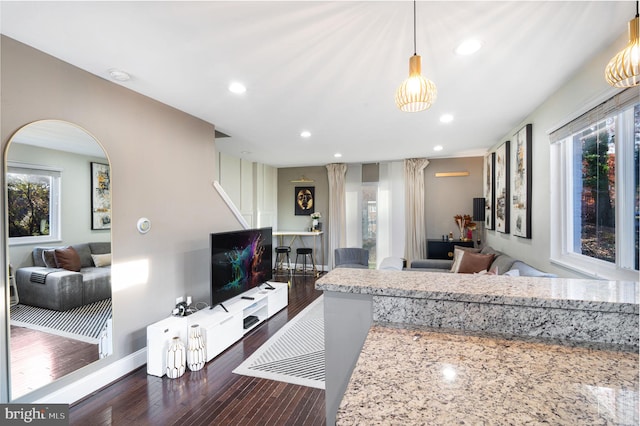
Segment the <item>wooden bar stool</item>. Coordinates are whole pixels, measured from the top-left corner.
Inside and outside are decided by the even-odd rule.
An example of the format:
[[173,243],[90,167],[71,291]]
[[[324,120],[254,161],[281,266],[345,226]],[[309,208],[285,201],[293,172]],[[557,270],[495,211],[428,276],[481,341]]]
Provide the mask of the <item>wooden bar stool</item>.
[[284,261],[286,256],[287,266],[287,272],[291,272],[290,263],[290,258],[289,253],[291,252],[291,248],[288,246],[277,246],[275,249],[276,254],[275,265],[275,271],[278,272],[284,271]]
[[313,249],[311,248],[302,247],[296,249],[296,258],[295,269],[297,270],[299,256],[303,256],[303,269],[302,271],[305,275],[307,266],[307,257],[309,257],[311,261],[312,267],[313,265],[312,273],[315,274],[316,268],[315,262],[313,256]]

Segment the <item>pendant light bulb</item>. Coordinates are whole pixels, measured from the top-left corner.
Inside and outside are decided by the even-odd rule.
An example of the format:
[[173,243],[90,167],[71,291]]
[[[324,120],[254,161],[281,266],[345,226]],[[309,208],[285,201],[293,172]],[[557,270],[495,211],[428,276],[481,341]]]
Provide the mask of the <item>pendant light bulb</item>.
[[608,64],[605,70],[605,76],[606,80],[611,86],[623,88],[636,86],[640,84],[640,18],[638,12],[638,2],[636,2],[636,17],[629,22],[628,32],[629,34],[629,42],[627,46],[613,57]]
[[414,54],[410,59],[410,67],[409,77],[400,85],[396,91],[395,100],[399,109],[405,112],[418,112],[428,109],[435,101],[437,97],[437,89],[434,83],[421,75],[421,57]]
[[437,89],[434,83],[421,75],[421,57],[416,54],[416,2],[414,1],[414,54],[409,60],[409,77],[396,89],[395,100],[397,106],[401,111],[408,112],[416,112],[428,109],[435,101],[437,97]]

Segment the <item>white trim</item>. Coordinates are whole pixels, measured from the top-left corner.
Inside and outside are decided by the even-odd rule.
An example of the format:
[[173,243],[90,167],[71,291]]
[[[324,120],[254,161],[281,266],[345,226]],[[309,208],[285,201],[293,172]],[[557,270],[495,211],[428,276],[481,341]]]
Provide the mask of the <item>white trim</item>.
[[213,181],[212,185],[217,191],[229,208],[241,225],[242,225],[243,229],[249,229],[250,227],[240,211],[235,205],[224,189],[219,183],[218,181]]
[[611,263],[574,254],[566,253],[555,258],[550,259],[550,263],[554,264],[578,273],[586,277],[603,280],[616,281],[639,281],[639,275],[638,271],[620,268]]
[[25,163],[12,162],[8,162],[7,166],[6,174],[16,174],[46,176],[51,179],[50,196],[49,229],[50,235],[34,236],[8,237],[7,239],[9,246],[43,244],[61,241],[62,231],[62,214],[61,210],[62,202],[62,168],[55,167],[34,165]]
[[550,155],[551,211],[550,262],[589,277],[600,279],[638,281],[639,272],[633,269],[635,265],[634,213],[635,187],[629,183],[634,182],[633,141],[624,140],[628,134],[633,138],[634,120],[634,107],[630,105],[608,116],[616,116],[616,192],[618,196],[616,200],[616,262],[608,262],[573,252],[574,235],[574,212],[572,208],[576,187],[582,185],[573,181],[576,174],[575,170],[572,135],[551,144]]
[[18,162],[12,161],[7,161],[7,169],[15,168],[19,169],[32,170],[46,171],[62,173],[64,169],[56,166],[40,165],[33,164],[29,163]]
[[55,403],[72,404],[119,379],[132,371],[146,364],[147,360],[147,349],[145,347],[103,368],[85,376],[78,380],[32,402],[35,403]]
[[591,99],[584,102],[581,108],[570,113],[547,130],[547,134],[549,135],[574,120],[583,115],[607,100],[614,96],[621,91],[619,88],[608,87],[592,97]]

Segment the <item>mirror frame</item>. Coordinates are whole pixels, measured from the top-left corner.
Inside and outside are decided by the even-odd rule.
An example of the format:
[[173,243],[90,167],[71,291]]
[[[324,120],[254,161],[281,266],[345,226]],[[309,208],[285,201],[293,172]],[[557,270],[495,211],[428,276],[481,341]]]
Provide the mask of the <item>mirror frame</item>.
[[[8,231],[9,227],[8,220],[8,190],[6,177],[9,166],[9,151],[17,135],[32,125],[40,123],[57,123],[70,126],[86,134],[102,151],[111,171],[111,160],[107,151],[97,137],[81,126],[65,120],[53,119],[44,119],[30,122],[22,126],[12,133],[7,142],[3,154],[2,168],[3,184],[3,192],[2,196],[3,206],[3,222],[0,236],[3,240],[4,252],[1,263],[4,270],[4,302],[0,311],[0,339],[5,342],[4,349],[0,354],[0,379],[3,379],[0,388],[0,403],[7,402],[22,402],[36,392],[55,390],[56,383],[65,378],[78,373],[88,367],[109,358],[113,353],[113,328],[111,332],[110,351],[108,355],[76,369],[41,386],[16,397],[12,395],[11,352],[11,327],[10,306],[11,302],[10,291],[10,275],[9,271],[10,259],[9,240]],[[113,252],[113,230],[109,229],[109,240],[111,244],[111,252]],[[111,290],[113,304],[113,286]]]

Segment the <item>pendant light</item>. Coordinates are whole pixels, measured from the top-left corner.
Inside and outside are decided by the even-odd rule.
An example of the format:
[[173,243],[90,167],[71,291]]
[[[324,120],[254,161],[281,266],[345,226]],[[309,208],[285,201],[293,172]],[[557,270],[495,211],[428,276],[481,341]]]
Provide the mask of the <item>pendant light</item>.
[[629,37],[629,42],[627,46],[613,57],[608,64],[605,70],[605,77],[607,82],[612,86],[621,88],[636,86],[640,84],[640,73],[639,69],[640,57],[640,19],[638,11],[638,1],[636,1],[636,15],[629,23],[628,27]]
[[416,54],[416,1],[414,0],[414,9],[413,13],[414,19],[414,54],[409,60],[409,77],[397,88],[395,96],[395,102],[399,109],[405,112],[416,112],[428,109],[435,101],[437,97],[437,90],[435,84],[421,75],[421,57]]

